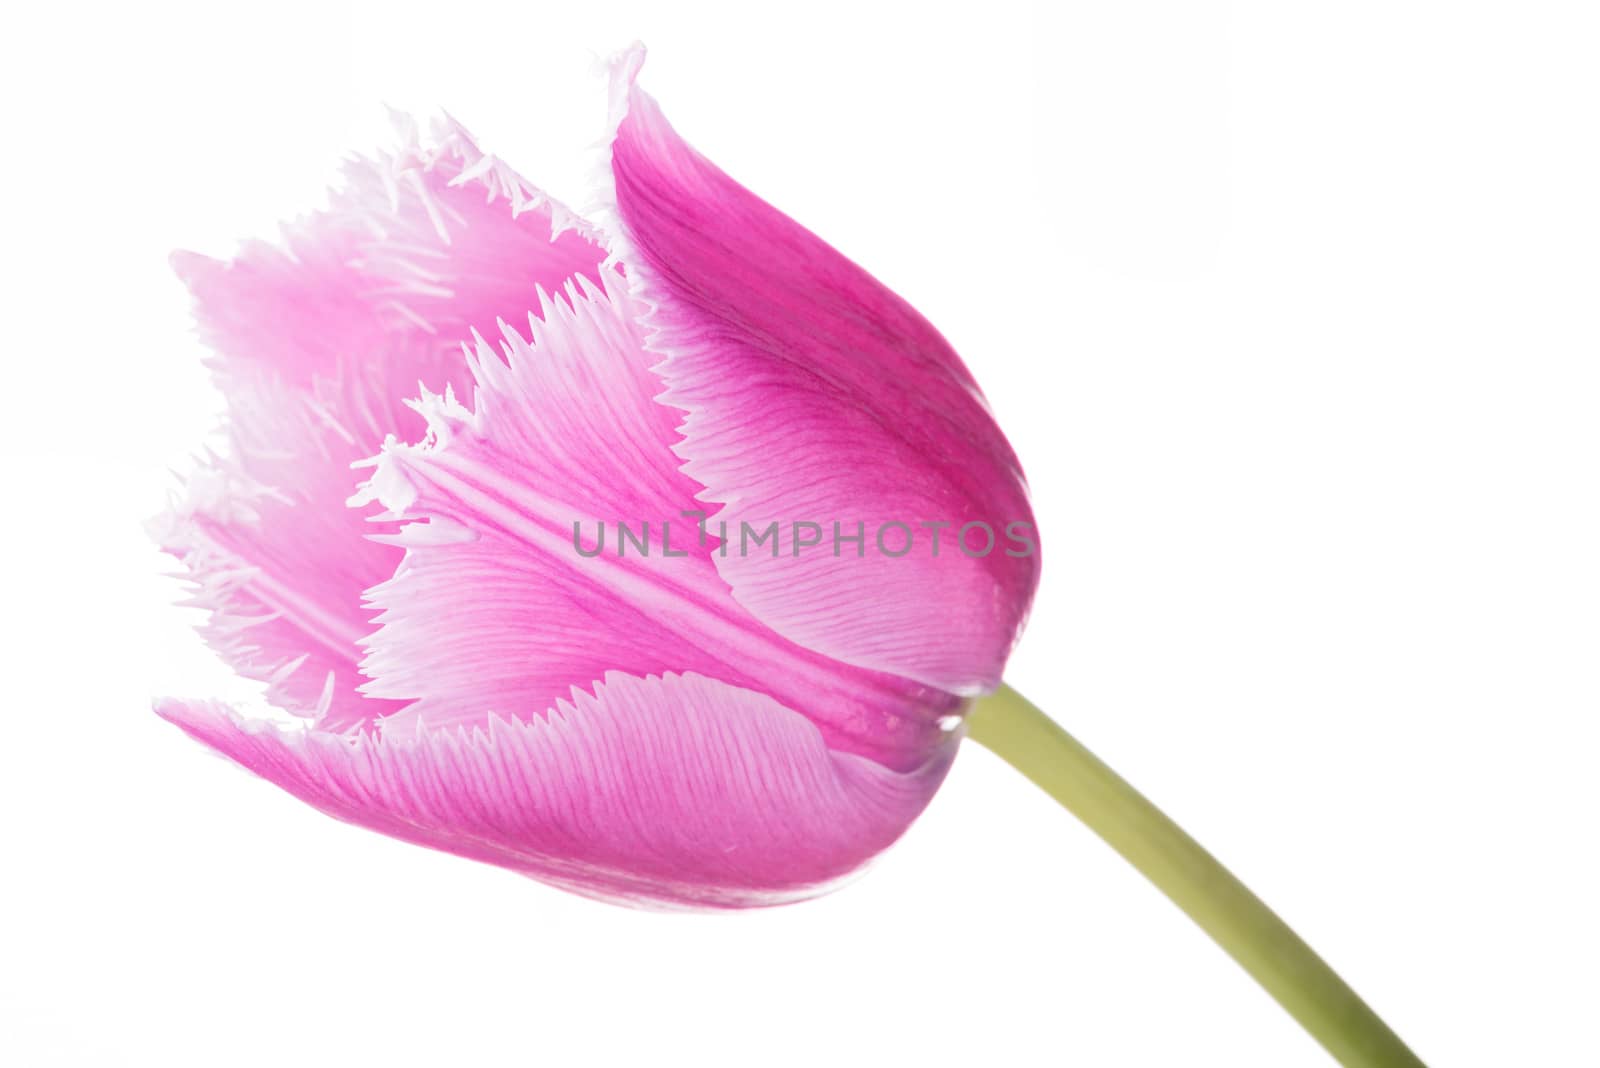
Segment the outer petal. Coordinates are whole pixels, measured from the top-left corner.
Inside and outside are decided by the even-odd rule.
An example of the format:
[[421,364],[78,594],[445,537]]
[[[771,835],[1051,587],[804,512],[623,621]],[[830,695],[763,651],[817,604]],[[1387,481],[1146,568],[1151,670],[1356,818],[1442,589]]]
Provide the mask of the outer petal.
[[228,403],[226,456],[213,458],[190,482],[189,493],[157,527],[158,541],[184,560],[199,589],[195,601],[212,610],[206,638],[246,676],[271,682],[270,699],[294,711],[320,715],[329,726],[350,726],[399,708],[400,703],[364,698],[357,692],[358,639],[372,629],[361,592],[392,575],[401,550],[367,539],[373,528],[344,504],[359,479],[349,467],[375,452],[387,435],[420,436],[424,421],[402,403],[421,379],[439,390],[466,380],[459,346],[474,327],[491,328],[499,316],[522,317],[536,305],[538,286],[556,287],[576,272],[595,270],[601,255],[560,206],[546,200],[498,161],[479,152],[463,130],[446,123],[430,149],[419,145],[414,128],[402,127],[407,143],[392,157],[351,162],[330,209],[287,229],[282,247],[250,244],[229,264],[180,252],[173,263],[192,290],[202,336],[218,354],[211,364]]
[[459,729],[349,738],[251,723],[214,704],[162,703],[157,711],[193,736],[330,815],[417,843],[498,865],[592,896],[636,902],[723,906],[765,905],[810,896],[849,873],[894,841],[937,789],[956,747],[954,737],[924,766],[909,773],[895,773],[865,758],[831,752],[812,723],[768,697],[693,675],[643,678],[610,673],[592,696],[577,691],[544,719],[520,723],[492,720],[486,730]]
[[[502,354],[481,341],[467,359],[475,384],[472,411],[448,397],[426,396],[418,405],[430,421],[430,437],[419,446],[387,445],[358,501],[375,497],[407,524],[392,540],[409,550],[393,579],[370,592],[381,626],[367,641],[365,693],[412,703],[382,723],[388,732],[482,722],[493,713],[516,720],[539,716],[557,700],[613,671],[641,676],[688,671],[766,693],[817,723],[828,745],[902,769],[919,766],[945,741],[936,720],[957,710],[959,699],[916,683],[838,663],[779,636],[735,601],[681,510],[694,508],[697,485],[678,471],[676,413],[652,399],[659,390],[624,282],[607,267],[598,286],[581,277],[558,296],[544,300],[526,338],[504,326]],[[618,519],[638,535],[641,521],[650,523],[648,554],[617,545]],[[582,543],[593,551],[596,519],[609,529],[603,552],[582,556],[574,542],[573,523],[582,523]],[[661,520],[671,521],[674,556],[663,552]]]
[[[780,556],[732,554],[716,563],[743,605],[792,640],[850,663],[904,675],[957,693],[993,688],[1018,632],[1037,581],[1038,559],[1020,540],[1006,540],[1006,525],[1032,538],[1032,518],[1020,469],[969,373],[937,331],[903,301],[821,240],[737,184],[673,133],[654,101],[631,84],[643,54],[637,47],[617,60],[611,169],[620,232],[616,249],[644,297],[653,304],[651,348],[667,357],[660,370],[669,388],[663,399],[689,413],[683,421],[685,470],[707,488],[703,499],[722,504],[729,524],[813,521],[824,531],[823,548],[799,554],[786,542]],[[957,534],[967,523],[987,524],[994,541],[984,556],[967,556]],[[848,541],[831,552],[835,521],[847,537],[865,527],[864,556]],[[983,527],[973,526],[965,543],[974,554],[986,545]],[[937,551],[926,523],[945,524]],[[912,550],[896,556],[910,533]]]

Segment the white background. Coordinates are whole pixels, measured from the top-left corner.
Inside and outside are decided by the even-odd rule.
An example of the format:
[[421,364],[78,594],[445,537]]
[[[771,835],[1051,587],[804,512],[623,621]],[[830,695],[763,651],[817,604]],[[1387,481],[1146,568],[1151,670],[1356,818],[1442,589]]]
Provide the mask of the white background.
[[696,5],[607,3],[23,6],[8,15],[1,67],[5,107],[5,725],[0,750],[0,1059],[9,1064],[317,1065],[822,1064],[1320,1065],[1327,1059],[1247,977],[1105,847],[984,751],[970,748],[924,819],[862,881],[823,901],[765,913],[681,917],[627,912],[337,824],[213,758],[147,711],[151,694],[243,694],[201,647],[141,529],[217,412],[165,253],[177,244],[216,254],[317,203],[342,151],[380,137],[383,101],[422,112],[445,106],[532,179],[578,203],[604,107],[590,59],[641,37],[653,50],[643,78],[681,132],[725,168],[876,272],[938,323],[973,367],[1028,469],[1045,538],[1045,580],[1011,677],[1251,882],[1435,1065],[1600,1064],[1596,842],[1600,338],[1600,38],[1590,4],[1176,3]]

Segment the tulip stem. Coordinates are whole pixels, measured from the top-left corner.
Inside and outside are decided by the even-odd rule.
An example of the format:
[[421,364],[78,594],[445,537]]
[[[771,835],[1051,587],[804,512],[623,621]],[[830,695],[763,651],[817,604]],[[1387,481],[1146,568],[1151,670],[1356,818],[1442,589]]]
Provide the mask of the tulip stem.
[[1004,684],[998,691],[978,701],[967,719],[969,737],[996,753],[1087,825],[1195,921],[1344,1066],[1368,1068],[1423,1065],[1404,1043],[1316,953],[1229,871],[1161,811],[1028,700]]

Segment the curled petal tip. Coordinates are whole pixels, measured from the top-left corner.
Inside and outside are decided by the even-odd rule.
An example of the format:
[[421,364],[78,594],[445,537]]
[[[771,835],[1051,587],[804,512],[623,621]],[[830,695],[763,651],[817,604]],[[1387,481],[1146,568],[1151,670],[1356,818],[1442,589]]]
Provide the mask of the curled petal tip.
[[225,264],[209,256],[183,249],[177,249],[168,254],[168,263],[170,268],[185,285],[194,286],[202,277],[225,269]]
[[635,40],[628,45],[614,52],[607,62],[607,66],[616,76],[624,88],[630,85],[642,67],[647,55],[647,48],[641,41]]
[[613,138],[628,110],[628,98],[646,57],[646,48],[641,42],[636,41],[615,53],[605,62],[608,81],[608,141]]

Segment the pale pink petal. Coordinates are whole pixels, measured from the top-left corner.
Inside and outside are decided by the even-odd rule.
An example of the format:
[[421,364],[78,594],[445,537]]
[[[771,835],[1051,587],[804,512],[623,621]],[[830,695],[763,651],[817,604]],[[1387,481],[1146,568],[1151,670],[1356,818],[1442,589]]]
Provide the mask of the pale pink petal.
[[[631,84],[643,52],[635,49],[618,59],[611,175],[618,226],[614,244],[641,296],[653,305],[651,349],[667,357],[659,369],[669,388],[663,400],[686,411],[680,455],[732,528],[780,521],[786,537],[779,556],[734,553],[714,561],[741,603],[788,639],[847,662],[967,694],[994,687],[1031,601],[1040,563],[1020,467],[968,371],[937,331],[903,301],[821,240],[740,186],[675,135],[652,99]],[[824,548],[794,555],[793,521],[818,523]],[[846,540],[833,552],[836,521],[845,538],[864,530],[863,556]],[[943,524],[937,555],[928,524]]]
[[370,528],[342,504],[355,477],[349,468],[363,447],[323,417],[314,395],[265,375],[250,389],[231,392],[226,456],[214,456],[189,478],[184,494],[151,528],[160,546],[180,559],[195,590],[189,602],[208,611],[200,631],[210,645],[245,677],[269,682],[268,697],[278,707],[323,719],[330,725],[350,725],[399,707],[398,703],[365,699],[356,691],[358,640],[371,629],[371,613],[360,604],[360,591],[391,576],[401,552],[364,539]]
[[831,752],[809,720],[763,695],[692,675],[640,678],[612,673],[590,695],[577,690],[543,719],[514,723],[493,719],[482,729],[461,728],[350,737],[250,723],[214,703],[162,702],[157,711],[193,736],[326,813],[402,839],[508,868],[592,896],[633,902],[730,907],[771,904],[820,893],[892,843],[924,806],[944,776],[957,744],[954,736],[911,773],[897,773],[861,757]]
[[[408,118],[396,117],[401,144],[391,153],[349,161],[328,208],[284,227],[280,245],[252,241],[227,264],[190,253],[175,253],[174,265],[193,292],[201,336],[221,358],[215,364],[224,374],[258,367],[306,388],[318,377],[333,378],[347,361],[405,387],[398,395],[385,391],[368,398],[388,407],[368,413],[356,407],[343,415],[368,430],[393,431],[395,427],[371,425],[370,415],[385,424],[422,373],[429,379],[459,368],[458,347],[473,329],[488,330],[502,317],[523,318],[534,306],[534,286],[554,289],[577,273],[592,273],[602,257],[583,223],[494,157],[483,153],[461,126],[441,120],[425,144]],[[420,424],[408,418],[403,428],[421,430]]]
[[[557,700],[613,670],[635,675],[693,672],[766,693],[816,722],[830,748],[862,754],[900,770],[921,765],[944,741],[937,720],[959,710],[959,698],[908,680],[838,664],[777,634],[738,605],[712,562],[712,544],[700,545],[694,520],[680,518],[700,488],[678,470],[676,412],[653,401],[659,389],[624,282],[608,267],[597,285],[582,277],[542,303],[526,337],[505,325],[500,353],[481,341],[467,360],[475,382],[470,410],[451,397],[428,395],[417,405],[431,424],[427,440],[416,446],[389,443],[357,502],[379,499],[389,515],[409,521],[391,540],[409,550],[393,579],[370,592],[381,626],[366,642],[366,694],[413,703],[381,723],[391,733],[484,722],[493,714],[520,721],[539,716]],[[615,532],[620,519],[637,534],[645,521],[651,525],[649,553],[619,552]],[[593,549],[597,521],[608,527],[605,551],[586,557],[574,546],[573,523],[580,524],[583,547]],[[662,521],[672,523],[672,557],[662,551]]]
[[463,130],[445,123],[431,147],[422,147],[411,130],[395,155],[351,163],[329,209],[286,229],[281,247],[254,242],[228,264],[180,252],[173,265],[193,291],[201,335],[217,353],[211,364],[228,404],[227,450],[201,468],[156,533],[163,546],[182,558],[197,587],[195,602],[212,610],[205,637],[246,676],[271,682],[269,698],[286,709],[321,716],[326,726],[352,726],[402,706],[358,694],[358,640],[373,628],[361,592],[392,575],[402,550],[367,539],[376,528],[344,505],[360,478],[350,466],[375,452],[388,435],[421,436],[425,421],[403,403],[422,382],[438,390],[468,382],[459,347],[475,328],[492,329],[499,317],[523,318],[537,306],[539,286],[557,287],[578,272],[596,270],[602,254],[565,212],[474,146]]

